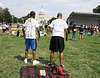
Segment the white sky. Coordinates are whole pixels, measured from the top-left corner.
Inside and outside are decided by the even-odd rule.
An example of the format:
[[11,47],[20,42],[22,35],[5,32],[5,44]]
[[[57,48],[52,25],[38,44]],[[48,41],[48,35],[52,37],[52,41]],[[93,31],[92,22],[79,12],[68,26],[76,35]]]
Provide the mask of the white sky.
[[16,16],[16,17],[20,17],[25,16],[32,10],[36,12],[37,16],[38,16],[40,10],[42,5],[44,6],[44,10],[46,11],[46,16],[49,17],[56,17],[56,14],[59,12],[63,14],[63,18],[67,19],[67,18],[71,12],[75,11],[76,12],[89,12],[91,13],[93,8],[98,7],[96,6],[100,5],[100,0],[0,0],[0,7],[5,8],[5,7],[9,8],[9,9],[11,13],[12,14]]

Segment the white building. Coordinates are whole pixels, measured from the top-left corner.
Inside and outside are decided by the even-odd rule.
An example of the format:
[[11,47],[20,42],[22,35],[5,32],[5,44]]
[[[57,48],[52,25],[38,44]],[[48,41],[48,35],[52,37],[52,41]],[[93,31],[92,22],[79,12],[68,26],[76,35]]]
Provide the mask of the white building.
[[46,14],[44,9],[42,8],[44,7],[42,7],[39,13],[39,16],[36,17],[36,20],[39,22],[40,26],[44,23],[45,25],[50,18],[51,20],[51,17],[46,17]]
[[84,25],[92,25],[90,24],[95,25],[99,25],[100,27],[100,13],[84,13],[76,12],[72,12],[69,16],[67,20],[67,22],[69,26],[73,26],[73,22],[74,24],[76,21],[77,25],[77,26]]

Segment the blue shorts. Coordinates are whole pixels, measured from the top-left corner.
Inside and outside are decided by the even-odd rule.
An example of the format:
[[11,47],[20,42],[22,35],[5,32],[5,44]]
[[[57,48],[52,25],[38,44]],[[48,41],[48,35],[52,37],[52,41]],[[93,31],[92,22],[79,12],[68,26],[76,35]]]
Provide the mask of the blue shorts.
[[37,42],[36,39],[26,39],[25,42],[25,49],[30,49],[30,47],[31,45],[31,49],[34,50],[35,50],[37,46]]

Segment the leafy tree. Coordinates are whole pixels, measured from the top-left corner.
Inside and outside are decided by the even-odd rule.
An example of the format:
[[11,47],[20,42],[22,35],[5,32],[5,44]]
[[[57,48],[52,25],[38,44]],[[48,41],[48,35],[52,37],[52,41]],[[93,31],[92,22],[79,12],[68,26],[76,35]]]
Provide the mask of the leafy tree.
[[54,20],[58,18],[53,17],[47,22],[50,23]]
[[3,10],[0,6],[0,22],[3,22]]
[[6,9],[3,9],[3,18],[4,20],[2,21],[8,22],[12,22],[12,17],[10,13],[8,8],[4,8]]
[[100,5],[97,6],[97,7],[93,9],[93,12],[96,13],[100,13]]

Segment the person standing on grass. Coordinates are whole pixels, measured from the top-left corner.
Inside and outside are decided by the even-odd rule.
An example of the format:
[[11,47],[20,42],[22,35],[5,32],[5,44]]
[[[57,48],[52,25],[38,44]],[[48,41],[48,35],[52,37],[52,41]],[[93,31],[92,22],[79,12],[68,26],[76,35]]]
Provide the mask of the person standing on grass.
[[12,25],[13,24],[9,23],[9,28],[8,26],[9,32],[9,36],[11,33],[11,29]]
[[50,26],[48,23],[47,30],[47,34],[49,37]]
[[83,41],[83,33],[84,29],[82,24],[81,27],[79,29],[79,42],[81,39],[81,37]]
[[52,36],[50,44],[50,48],[51,52],[50,57],[50,63],[47,64],[50,66],[52,66],[54,54],[55,51],[56,53],[59,49],[60,55],[60,66],[63,67],[64,67],[63,62],[63,57],[64,43],[64,30],[66,33],[66,40],[67,42],[68,35],[68,31],[67,30],[68,26],[66,22],[62,20],[62,14],[60,13],[57,14],[57,19],[53,21],[52,22],[50,25],[50,31],[52,32]]
[[[22,29],[25,41],[25,49],[26,47],[25,52],[25,58],[24,62],[27,63],[28,50],[30,47],[30,45],[33,53],[33,65],[38,64],[39,64],[39,61],[36,60],[36,48],[37,44],[36,37],[36,28],[38,33],[39,38],[38,36],[38,41],[40,41],[40,36],[39,25],[37,21],[35,19],[35,13],[36,12],[32,11],[30,13],[30,18],[27,19]],[[24,31],[24,29],[25,29],[25,30]]]
[[5,36],[6,29],[6,25],[7,26],[5,22],[4,21],[2,25],[1,25],[3,33],[3,36]]
[[94,32],[94,26],[92,24],[91,29],[91,35],[93,38]]
[[72,39],[73,41],[73,37],[75,41],[77,29],[76,24],[75,22],[72,29]]

